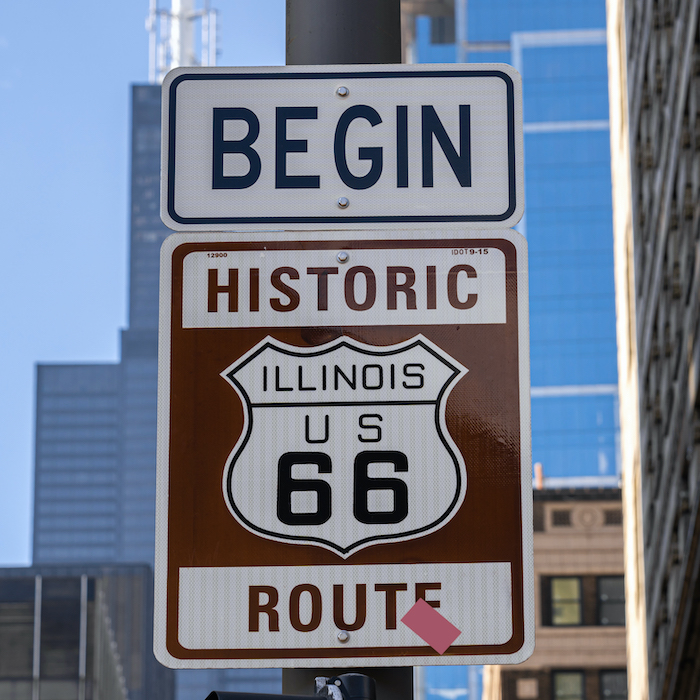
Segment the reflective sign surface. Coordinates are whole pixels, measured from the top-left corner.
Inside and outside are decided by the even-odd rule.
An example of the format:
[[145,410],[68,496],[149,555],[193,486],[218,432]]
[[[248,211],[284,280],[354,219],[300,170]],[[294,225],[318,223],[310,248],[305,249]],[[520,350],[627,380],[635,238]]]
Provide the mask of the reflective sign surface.
[[[242,244],[229,234],[189,234],[169,237],[162,254],[156,588],[156,655],[172,667],[399,665],[521,662],[531,653],[534,631],[527,321],[527,253],[524,239],[511,230],[443,240],[430,234],[397,242],[364,238],[318,242],[251,240]],[[421,597],[460,633],[440,654],[402,620]]]

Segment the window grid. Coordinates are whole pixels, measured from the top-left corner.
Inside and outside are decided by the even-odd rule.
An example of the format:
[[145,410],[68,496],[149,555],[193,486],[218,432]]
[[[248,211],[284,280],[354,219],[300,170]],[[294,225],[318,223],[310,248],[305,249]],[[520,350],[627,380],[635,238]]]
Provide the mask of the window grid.
[[627,687],[627,674],[625,670],[608,670],[600,672],[600,695],[602,700],[627,700],[628,696]]
[[625,625],[625,617],[624,576],[606,576],[597,578],[597,598],[598,602],[597,619],[599,625]]
[[555,700],[585,700],[585,680],[583,671],[557,671],[553,673],[553,696]]

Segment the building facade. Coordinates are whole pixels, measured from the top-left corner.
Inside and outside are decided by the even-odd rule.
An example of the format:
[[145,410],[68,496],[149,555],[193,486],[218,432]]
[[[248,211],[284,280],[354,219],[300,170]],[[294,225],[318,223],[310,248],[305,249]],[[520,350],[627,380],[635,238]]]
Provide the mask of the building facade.
[[700,675],[697,662],[700,651],[700,580],[698,576],[700,525],[700,233],[700,41],[697,0],[613,0],[608,6],[611,126],[611,148],[613,164],[616,286],[619,346],[618,359],[622,413],[621,436],[624,498],[630,698],[641,699],[700,698]]
[[534,654],[519,666],[485,666],[484,700],[621,700],[627,698],[623,541],[621,493],[619,489],[549,489],[534,491],[534,560],[536,603],[536,644]]
[[174,688],[174,674],[157,663],[152,652],[153,583],[151,569],[146,565],[82,566],[45,565],[36,567],[0,569],[0,700],[172,700]]
[[120,367],[115,365],[40,365],[37,370],[33,559],[35,563],[55,562],[118,561],[119,544],[118,540],[120,500],[119,485]]
[[[555,0],[458,0],[429,4],[415,0],[415,32],[406,57],[417,63],[462,62],[503,62],[516,66],[523,79],[526,214],[516,228],[527,237],[530,266],[530,328],[533,461],[542,465],[546,487],[617,487],[620,475],[618,406],[606,33],[606,6],[604,0],[560,3]],[[425,698],[481,697],[481,669],[470,667],[463,671],[464,677],[450,679],[445,668],[426,669],[422,676]],[[551,681],[541,680],[542,693],[550,691]],[[618,647],[617,670],[624,670]],[[551,697],[543,693],[529,697]]]
[[[40,365],[37,369],[33,564],[60,564],[116,562],[153,564],[155,541],[155,475],[157,414],[157,372],[159,257],[162,241],[172,233],[160,220],[160,85],[136,85],[132,87],[132,112],[129,327],[121,332],[121,356],[120,363],[88,365]],[[281,686],[281,670],[241,670],[179,671],[176,675],[176,696],[178,700],[202,700],[213,690],[276,692]]]
[[407,53],[416,63],[463,62],[504,62],[517,68],[523,79],[525,186],[525,216],[516,228],[527,237],[530,266],[530,332],[533,462],[542,464],[547,486],[617,486],[619,479],[616,345],[605,0],[564,2],[546,0],[455,0],[452,17],[444,13],[444,3],[436,3],[436,17],[419,16],[416,21],[414,45]]

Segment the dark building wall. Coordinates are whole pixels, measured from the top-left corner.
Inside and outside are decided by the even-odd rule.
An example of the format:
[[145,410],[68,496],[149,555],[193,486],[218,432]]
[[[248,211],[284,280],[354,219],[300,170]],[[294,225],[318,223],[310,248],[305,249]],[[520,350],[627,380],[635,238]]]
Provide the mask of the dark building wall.
[[156,661],[152,651],[152,574],[147,566],[105,566],[55,565],[15,569],[0,569],[0,699],[5,700],[143,700],[152,698],[171,700],[174,692],[174,674]]
[[120,429],[120,369],[118,365],[39,365],[37,369],[36,400],[33,562],[38,563],[55,562],[112,561],[117,555],[120,515],[119,461],[120,457],[119,433]]
[[613,84],[617,99],[611,101],[618,128],[611,132],[616,163],[615,196],[617,291],[619,318],[621,389],[627,409],[622,433],[626,514],[631,526],[627,562],[631,594],[629,647],[634,665],[629,676],[648,678],[648,689],[641,684],[634,697],[655,699],[694,698],[700,694],[700,677],[695,669],[700,652],[696,630],[699,581],[698,576],[700,525],[700,247],[700,3],[696,0],[622,0],[611,3],[611,65],[618,65]]
[[[133,85],[132,90],[132,120],[130,236],[129,328],[121,332],[121,362],[113,365],[40,365],[37,370],[34,554],[34,563],[112,562],[153,564],[155,537],[155,501],[157,413],[159,278],[160,246],[171,232],[160,221],[160,174],[161,86],[157,85]],[[231,670],[183,671],[176,674],[179,700],[203,700],[211,690],[274,691],[281,686],[281,671],[275,670]],[[129,628],[126,608],[118,617],[126,639],[136,632],[135,621]],[[152,616],[146,616],[138,623],[152,629]],[[118,598],[128,608],[129,596]],[[104,590],[112,590],[116,583],[110,583]],[[136,606],[130,614],[140,615]]]

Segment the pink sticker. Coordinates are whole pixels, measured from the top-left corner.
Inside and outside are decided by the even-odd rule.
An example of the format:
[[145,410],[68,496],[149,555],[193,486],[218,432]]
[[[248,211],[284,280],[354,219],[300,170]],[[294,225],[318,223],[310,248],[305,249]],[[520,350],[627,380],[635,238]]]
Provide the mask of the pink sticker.
[[419,599],[401,620],[405,624],[440,654],[444,653],[460,634],[460,630],[453,625],[443,616],[423,599]]

